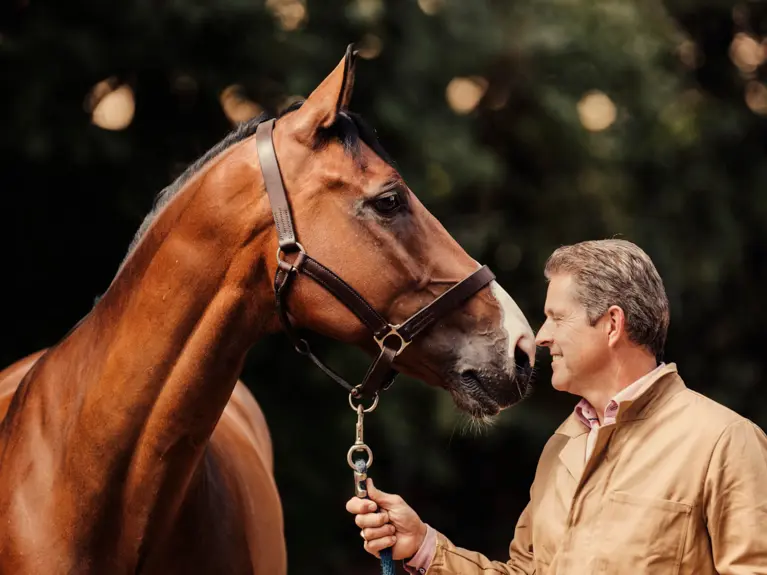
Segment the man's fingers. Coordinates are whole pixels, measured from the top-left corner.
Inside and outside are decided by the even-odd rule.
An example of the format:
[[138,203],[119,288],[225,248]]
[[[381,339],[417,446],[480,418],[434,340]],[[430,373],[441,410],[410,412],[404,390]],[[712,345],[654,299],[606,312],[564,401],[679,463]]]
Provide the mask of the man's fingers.
[[365,528],[381,527],[382,526],[389,522],[388,512],[384,511],[383,512],[377,513],[358,514],[355,518],[355,522],[358,527]]
[[369,498],[378,503],[381,507],[388,508],[402,501],[399,496],[387,493],[380,490],[375,487],[371,478],[367,478],[367,489]]
[[[355,522],[361,529],[360,535],[365,539],[364,548],[367,552],[379,558],[381,550],[394,546],[396,542],[395,527],[389,523],[389,516],[387,509],[397,506],[405,506],[403,500],[397,495],[389,494],[378,489],[374,485],[372,479],[368,478],[366,483],[369,500],[354,497],[347,502],[346,509],[351,513],[355,514]],[[373,512],[380,508],[380,512]]]
[[370,513],[376,511],[378,507],[375,502],[354,496],[346,503],[346,510],[354,515],[359,514]]
[[369,548],[369,544],[367,541],[363,544],[364,550],[378,558],[380,558],[380,554],[379,553],[374,551]]
[[365,550],[370,553],[376,556],[376,557],[380,557],[380,551],[386,548],[391,547],[396,543],[396,536],[389,536],[387,537],[381,538],[371,541],[367,541],[364,545]]
[[381,527],[366,528],[361,531],[361,535],[365,541],[371,541],[393,535],[397,532],[394,526],[390,524],[387,524]]

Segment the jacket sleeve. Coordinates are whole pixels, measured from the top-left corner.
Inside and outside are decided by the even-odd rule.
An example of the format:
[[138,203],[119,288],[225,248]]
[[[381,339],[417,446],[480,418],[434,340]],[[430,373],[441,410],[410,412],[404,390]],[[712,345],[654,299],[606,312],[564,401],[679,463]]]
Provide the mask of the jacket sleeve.
[[767,575],[767,481],[767,438],[762,430],[748,420],[742,419],[726,427],[714,448],[704,486],[704,508],[715,567],[719,575]]
[[426,575],[533,575],[535,571],[532,542],[532,517],[529,503],[520,517],[515,530],[515,535],[510,545],[510,558],[506,563],[490,560],[479,553],[457,547],[439,532],[437,535],[436,551]]

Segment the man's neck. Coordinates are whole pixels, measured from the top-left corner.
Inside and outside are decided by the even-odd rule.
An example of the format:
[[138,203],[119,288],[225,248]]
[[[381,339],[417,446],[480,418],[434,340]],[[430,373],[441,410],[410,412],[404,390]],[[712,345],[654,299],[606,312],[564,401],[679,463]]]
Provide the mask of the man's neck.
[[635,353],[626,353],[615,357],[613,361],[609,362],[601,372],[592,378],[592,386],[583,392],[582,397],[587,400],[596,411],[601,425],[606,407],[614,396],[627,387],[656,368],[658,364],[654,356],[642,350],[633,350]]

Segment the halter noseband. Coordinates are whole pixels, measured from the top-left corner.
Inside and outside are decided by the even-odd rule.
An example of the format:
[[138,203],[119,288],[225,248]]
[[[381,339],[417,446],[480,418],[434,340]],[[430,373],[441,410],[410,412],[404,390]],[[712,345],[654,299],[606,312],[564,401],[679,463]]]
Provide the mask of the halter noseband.
[[[279,244],[277,252],[278,269],[275,276],[274,285],[278,315],[285,330],[298,352],[308,357],[326,374],[349,391],[354,398],[375,397],[380,390],[389,388],[398,373],[393,367],[394,359],[412,342],[413,338],[486,286],[495,279],[493,272],[485,265],[452,287],[401,324],[393,325],[385,319],[355,290],[329,269],[308,255],[296,237],[288,201],[274,147],[272,137],[275,119],[260,123],[256,132],[257,152],[275,222]],[[360,319],[372,333],[374,340],[380,348],[380,353],[370,367],[361,385],[353,386],[327,366],[311,352],[308,342],[298,336],[290,322],[287,312],[286,300],[292,281],[299,273],[309,276],[333,295]],[[281,258],[281,253],[299,252],[292,265]]]

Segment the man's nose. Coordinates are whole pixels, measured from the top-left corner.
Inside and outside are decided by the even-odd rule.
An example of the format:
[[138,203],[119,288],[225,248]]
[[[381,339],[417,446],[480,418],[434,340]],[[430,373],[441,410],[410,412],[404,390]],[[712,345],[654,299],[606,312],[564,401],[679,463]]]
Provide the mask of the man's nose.
[[535,338],[535,342],[536,346],[546,346],[550,345],[551,341],[545,323],[539,330]]

